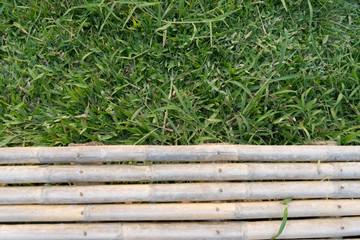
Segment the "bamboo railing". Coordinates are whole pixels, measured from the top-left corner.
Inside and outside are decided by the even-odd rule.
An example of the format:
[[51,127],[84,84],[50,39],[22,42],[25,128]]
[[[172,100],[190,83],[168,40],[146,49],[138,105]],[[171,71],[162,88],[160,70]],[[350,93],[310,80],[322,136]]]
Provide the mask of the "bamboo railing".
[[[278,233],[285,210],[288,220],[278,239],[306,239],[360,237],[360,146],[260,146],[238,145],[200,145],[196,146],[80,146],[68,147],[0,148],[0,235],[0,240],[16,239],[119,239],[123,240],[178,239],[269,239]],[[292,199],[287,205],[281,200]]]
[[252,200],[275,199],[284,199],[289,198],[298,199],[305,198],[309,199],[320,198],[360,198],[360,181],[341,181],[337,182],[327,181],[306,181],[302,182],[264,182],[242,183],[192,183],[170,184],[140,184],[118,185],[75,186],[54,186],[32,187],[0,187],[0,204],[53,204],[84,203],[99,203],[130,202],[161,202],[194,201],[233,200]]
[[201,164],[166,164],[144,165],[107,165],[97,166],[79,165],[75,166],[71,165],[61,165],[15,166],[0,166],[0,182],[5,183],[47,183],[70,182],[121,182],[140,181],[144,182],[159,181],[218,181],[241,180],[282,180],[327,179],[355,179],[360,178],[360,162],[345,162],[337,163],[334,162],[330,163],[234,163],[212,164],[207,163]]
[[[20,225],[0,225],[0,236],[7,236],[6,239],[19,240],[29,239],[30,240],[57,240],[64,239],[81,240],[85,239],[98,240],[111,240],[115,239],[128,240],[176,240],[185,239],[196,240],[200,239],[215,240],[215,239],[230,240],[269,239],[276,234],[282,221],[242,222],[198,223],[104,223],[82,224],[42,224]],[[283,232],[277,239],[298,238],[302,239],[309,238],[338,237],[360,235],[360,218],[355,218],[326,219],[298,220],[289,220]]]
[[192,162],[199,161],[203,162],[216,161],[323,161],[340,161],[360,161],[360,146],[262,146],[240,145],[199,145],[197,146],[94,146],[60,147],[4,148],[0,149],[0,164],[40,163],[51,163],[106,162],[136,161],[155,162]]
[[[166,221],[189,220],[235,220],[281,218],[286,207],[278,201],[267,201],[265,202],[250,202],[216,203],[181,203],[159,204],[103,204],[81,205],[0,205],[0,222],[73,222],[120,221]],[[327,217],[360,216],[360,200],[294,200],[288,204],[288,217],[292,218],[311,217]]]

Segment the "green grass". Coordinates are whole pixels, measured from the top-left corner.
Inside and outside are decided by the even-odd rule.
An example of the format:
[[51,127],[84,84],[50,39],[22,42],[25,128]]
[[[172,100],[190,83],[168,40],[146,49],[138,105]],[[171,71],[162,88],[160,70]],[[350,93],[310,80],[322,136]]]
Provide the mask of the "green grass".
[[360,2],[356,0],[330,0],[202,1],[198,0],[148,1],[66,1],[50,0],[34,1],[2,0],[0,7],[0,146],[63,145],[94,141],[110,144],[197,144],[215,142],[225,142],[237,144],[307,144],[311,141],[335,140],[341,144],[360,144]]

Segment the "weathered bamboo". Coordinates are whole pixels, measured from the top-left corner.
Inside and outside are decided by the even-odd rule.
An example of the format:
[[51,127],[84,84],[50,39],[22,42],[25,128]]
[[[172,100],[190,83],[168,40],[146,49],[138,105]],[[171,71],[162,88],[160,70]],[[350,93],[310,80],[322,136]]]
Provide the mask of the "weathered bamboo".
[[289,179],[353,179],[360,178],[360,162],[352,162],[348,163],[258,163],[200,164],[166,164],[144,165],[139,166],[131,165],[105,165],[99,166],[77,165],[65,165],[55,166],[51,165],[29,166],[0,166],[0,183],[45,183],[68,182],[109,182],[132,181],[193,181],[245,180]]
[[[282,218],[285,207],[287,207],[279,202],[237,202],[235,203],[201,203],[179,204],[112,204],[76,205],[0,205],[0,222],[77,222],[81,221],[85,222],[104,221],[163,221],[196,220],[228,220],[253,219]],[[296,200],[288,203],[288,217],[319,217],[360,216],[360,200]]]
[[167,162],[172,161],[181,162],[204,161],[320,161],[360,161],[360,146],[318,146],[314,145],[308,146],[263,146],[241,145],[209,145],[187,146],[150,146],[89,146],[67,147],[38,147],[16,148],[0,148],[0,164],[35,163],[63,163],[86,162],[133,161],[163,161]]
[[192,201],[230,200],[245,199],[277,199],[294,198],[292,199],[305,198],[311,199],[318,198],[360,198],[360,181],[341,181],[337,182],[323,181],[318,182],[312,181],[304,181],[302,182],[262,182],[240,183],[197,183],[175,184],[144,184],[122,185],[73,186],[54,186],[32,187],[0,187],[0,204],[46,204],[69,203],[100,203],[123,202],[159,202]]
[[[76,240],[80,239],[97,240],[170,240],[197,240],[201,239],[214,240],[244,240],[269,239],[276,234],[282,221],[263,221],[261,222],[245,222],[197,223],[109,223],[103,224],[99,223],[89,224],[40,224],[18,225],[0,225],[0,236],[5,240],[21,240],[25,239],[30,240]],[[334,237],[353,236],[360,235],[360,218],[344,218],[340,219],[324,219],[302,220],[288,220],[283,232],[277,239],[298,238],[315,238]]]

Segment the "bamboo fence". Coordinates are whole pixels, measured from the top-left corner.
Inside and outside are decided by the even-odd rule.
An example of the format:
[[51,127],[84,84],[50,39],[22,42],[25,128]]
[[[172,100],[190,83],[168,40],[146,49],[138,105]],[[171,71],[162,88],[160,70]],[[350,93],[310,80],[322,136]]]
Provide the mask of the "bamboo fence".
[[[148,204],[107,204],[85,205],[4,205],[0,206],[0,222],[73,222],[120,221],[171,221],[194,220],[234,220],[257,219],[279,218],[283,217],[283,212],[286,206],[278,202],[246,202],[224,203],[202,203]],[[313,217],[321,217],[360,216],[360,200],[293,200],[288,205],[288,218]]]
[[153,146],[87,146],[65,147],[36,147],[14,148],[0,148],[0,164],[40,163],[66,163],[89,162],[134,161],[157,162],[189,162],[200,161],[204,162],[209,161],[347,161],[360,161],[360,146],[263,146],[241,145],[209,145],[187,146]]
[[[288,219],[284,230],[278,239],[308,239],[356,237],[360,236],[360,146],[262,146],[240,145],[200,145],[198,146],[84,146],[66,147],[0,148],[0,206],[0,240],[36,240],[98,239],[144,240],[247,239],[270,239],[278,232],[285,208],[288,212]],[[40,183],[36,186],[6,186],[6,184],[23,184]],[[104,162],[130,162],[130,165],[116,164],[100,165]],[[284,206],[281,200],[289,198],[294,199]],[[73,183],[73,185],[51,185],[56,183]],[[15,164],[31,164],[22,166]]]
[[56,165],[22,166],[0,166],[0,183],[46,183],[69,182],[102,182],[157,181],[217,181],[240,180],[269,180],[322,179],[356,179],[360,178],[360,162],[343,162],[337,163],[333,162],[331,163],[252,163],[194,164],[165,164],[143,165],[138,166],[134,165],[103,165],[99,166],[79,165]]
[[299,199],[305,198],[309,199],[320,198],[360,198],[360,181],[339,181],[335,182],[329,181],[297,181],[293,182],[257,182],[235,183],[196,183],[174,184],[140,184],[118,185],[75,186],[54,186],[32,187],[0,187],[0,204],[56,204],[79,203],[104,203],[127,202],[159,202],[194,201],[235,200],[241,199],[246,200],[277,199],[284,199],[288,198]]
[[[63,239],[81,240],[85,239],[92,240],[112,240],[116,239],[121,240],[197,240],[201,239],[214,240],[244,240],[269,239],[275,235],[279,229],[282,221],[241,222],[229,222],[211,223],[207,222],[189,223],[107,223],[81,224],[46,224],[12,225],[0,225],[0,236],[6,236],[6,240],[65,240]],[[331,219],[293,220],[289,220],[283,232],[277,239],[298,238],[315,238],[338,237],[360,235],[360,218],[355,217],[353,218]]]

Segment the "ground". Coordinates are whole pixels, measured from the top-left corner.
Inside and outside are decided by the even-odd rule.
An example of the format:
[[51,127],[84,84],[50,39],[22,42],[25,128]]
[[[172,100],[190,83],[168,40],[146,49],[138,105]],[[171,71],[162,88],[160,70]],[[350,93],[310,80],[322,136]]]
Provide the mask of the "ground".
[[360,2],[356,0],[329,0],[201,1],[197,0],[147,1],[60,1],[56,0],[24,1],[2,0],[0,7],[0,146],[58,146],[72,143],[101,142],[105,144],[190,144],[213,143],[256,144],[307,144],[312,141],[334,140],[341,144],[360,144]]

